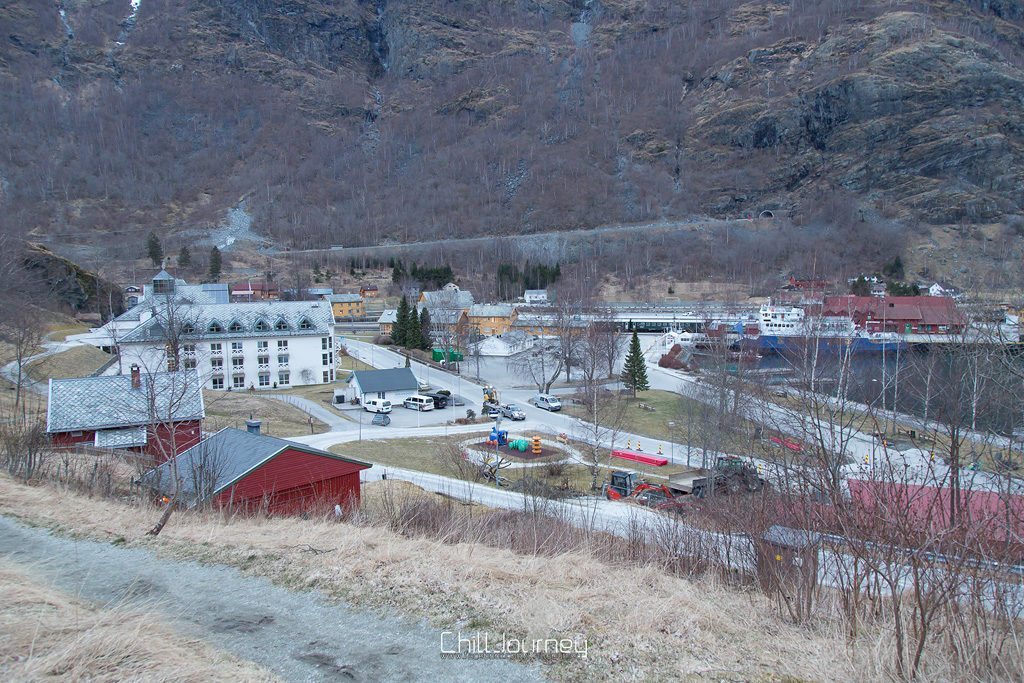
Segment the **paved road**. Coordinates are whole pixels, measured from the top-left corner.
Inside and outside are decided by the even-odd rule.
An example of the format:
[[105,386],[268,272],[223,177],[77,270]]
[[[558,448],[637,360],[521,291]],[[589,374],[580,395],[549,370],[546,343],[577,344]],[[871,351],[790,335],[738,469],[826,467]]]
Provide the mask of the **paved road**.
[[440,630],[421,622],[366,612],[330,600],[318,592],[293,592],[227,567],[211,566],[159,557],[149,550],[118,547],[109,544],[56,537],[40,529],[28,528],[0,515],[0,555],[20,564],[32,564],[60,589],[92,602],[122,604],[151,612],[169,625],[247,660],[254,661],[289,681],[381,681],[385,680],[476,681],[541,680],[541,668],[496,660],[442,660],[440,656]]
[[[46,339],[42,343],[43,351],[25,359],[22,364],[22,388],[37,394],[46,395],[48,391],[48,381],[33,380],[28,374],[26,369],[33,362],[84,344],[80,342],[57,342]],[[12,361],[0,368],[0,374],[13,384],[17,384],[17,375],[18,365],[17,361]]]
[[[575,243],[604,238],[617,234],[632,235],[639,233],[669,233],[683,231],[698,231],[717,226],[729,226],[735,228],[753,227],[755,223],[747,219],[727,220],[704,218],[697,218],[688,220],[667,220],[638,224],[619,224],[587,229],[581,229],[503,236],[502,240],[541,245],[540,249],[562,245],[569,247]],[[321,249],[291,250],[291,254],[304,254],[329,253],[348,256],[372,256],[381,251],[389,256],[405,251],[439,247],[449,249],[472,246],[484,246],[493,244],[496,238],[492,236],[432,240],[375,246],[363,246],[340,249]]]

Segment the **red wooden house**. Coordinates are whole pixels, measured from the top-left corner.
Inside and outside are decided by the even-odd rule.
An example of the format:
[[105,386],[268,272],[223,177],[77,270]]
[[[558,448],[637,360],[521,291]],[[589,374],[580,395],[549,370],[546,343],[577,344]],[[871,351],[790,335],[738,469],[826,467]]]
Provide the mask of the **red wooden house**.
[[160,463],[200,442],[205,409],[201,384],[196,370],[142,374],[138,366],[133,364],[130,376],[120,375],[50,380],[47,413],[47,429],[52,445],[59,448],[67,448],[82,443],[101,448],[123,449],[146,453]]
[[216,506],[248,511],[263,511],[273,514],[295,514],[313,510],[348,509],[358,507],[360,496],[360,471],[369,468],[370,464],[294,442],[259,434],[259,421],[249,420],[249,432],[227,427],[146,474],[144,480],[152,489],[167,497],[178,495],[180,503],[191,506],[210,501]]

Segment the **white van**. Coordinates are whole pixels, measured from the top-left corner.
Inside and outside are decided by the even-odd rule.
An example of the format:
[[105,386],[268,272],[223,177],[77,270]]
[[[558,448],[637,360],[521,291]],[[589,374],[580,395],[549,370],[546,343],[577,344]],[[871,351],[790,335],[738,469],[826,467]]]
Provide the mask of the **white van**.
[[368,412],[379,413],[390,413],[392,410],[392,404],[390,400],[378,398],[369,398],[364,403],[364,410]]
[[433,399],[427,396],[419,395],[418,394],[407,397],[404,401],[404,407],[408,409],[420,411],[429,411],[434,409],[435,405]]
[[532,404],[539,408],[542,408],[549,411],[560,411],[561,405],[559,399],[552,395],[548,394],[539,394],[528,401]]

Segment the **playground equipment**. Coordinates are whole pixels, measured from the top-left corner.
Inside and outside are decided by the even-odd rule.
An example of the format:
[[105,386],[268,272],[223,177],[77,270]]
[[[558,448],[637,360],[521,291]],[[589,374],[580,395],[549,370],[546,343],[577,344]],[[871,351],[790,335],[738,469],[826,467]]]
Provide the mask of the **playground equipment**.
[[508,430],[500,430],[496,428],[492,428],[491,432],[488,438],[488,442],[493,446],[503,446],[508,445]]

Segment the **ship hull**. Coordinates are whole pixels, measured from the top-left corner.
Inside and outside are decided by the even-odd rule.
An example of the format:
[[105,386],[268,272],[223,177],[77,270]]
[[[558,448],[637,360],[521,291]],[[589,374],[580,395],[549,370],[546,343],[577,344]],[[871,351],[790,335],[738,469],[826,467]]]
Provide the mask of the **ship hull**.
[[822,337],[814,338],[803,336],[760,335],[756,338],[747,340],[760,354],[785,354],[802,353],[807,350],[814,350],[816,345],[818,352],[842,354],[870,354],[893,353],[907,349],[907,345],[903,340],[895,339],[876,340],[866,337]]

